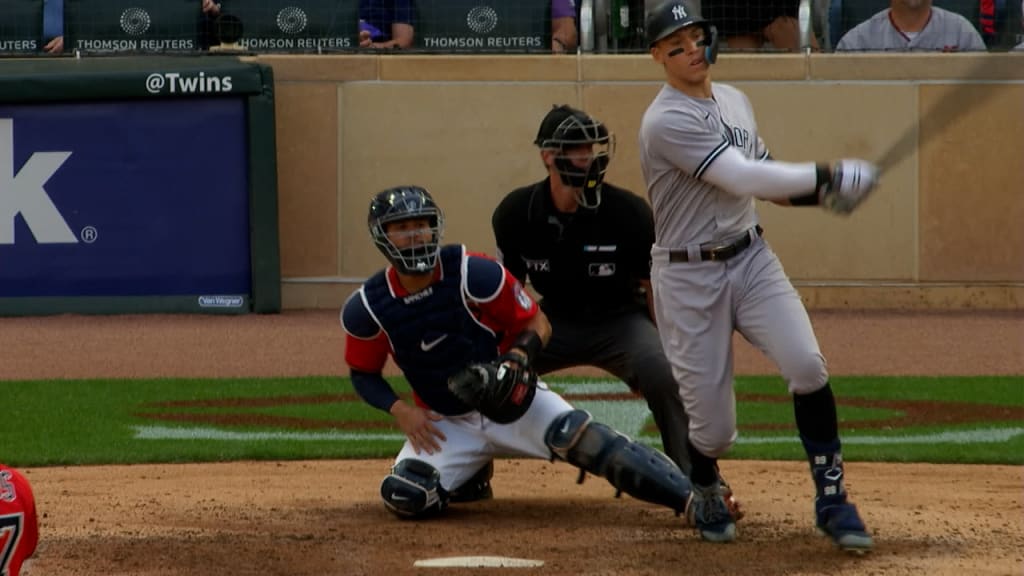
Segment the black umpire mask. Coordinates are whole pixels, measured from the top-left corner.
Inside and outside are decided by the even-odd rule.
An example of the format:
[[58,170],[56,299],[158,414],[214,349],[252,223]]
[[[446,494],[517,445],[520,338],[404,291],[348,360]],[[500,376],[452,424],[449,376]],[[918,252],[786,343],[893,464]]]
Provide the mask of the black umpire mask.
[[559,154],[554,160],[555,167],[563,184],[574,189],[578,205],[584,208],[591,209],[597,208],[601,201],[601,188],[610,158],[610,151],[606,150],[593,155],[586,168],[582,168],[575,165],[570,157]]
[[553,164],[563,184],[574,189],[578,206],[589,209],[596,209],[600,203],[602,182],[610,160],[614,152],[615,138],[604,125],[584,112],[562,104],[550,110],[542,122],[534,143],[543,150],[549,150],[555,153]]

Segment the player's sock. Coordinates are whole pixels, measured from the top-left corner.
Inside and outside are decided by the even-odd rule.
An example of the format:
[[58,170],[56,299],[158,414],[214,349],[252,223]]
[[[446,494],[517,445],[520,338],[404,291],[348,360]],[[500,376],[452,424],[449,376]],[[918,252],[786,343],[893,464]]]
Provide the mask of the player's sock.
[[830,384],[826,383],[820,390],[807,394],[793,394],[793,400],[795,417],[797,428],[801,437],[816,443],[829,444],[838,440],[838,428],[835,399]]
[[709,486],[715,482],[718,478],[717,467],[717,459],[709,457],[701,452],[687,439],[687,448],[690,456],[692,468],[690,478],[693,483],[700,486]]

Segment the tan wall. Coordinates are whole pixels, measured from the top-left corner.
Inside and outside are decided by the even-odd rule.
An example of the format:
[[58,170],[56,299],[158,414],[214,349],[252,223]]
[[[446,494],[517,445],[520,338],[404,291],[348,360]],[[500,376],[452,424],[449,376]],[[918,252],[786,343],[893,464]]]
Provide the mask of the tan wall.
[[[813,209],[784,209],[765,203],[759,207],[769,239],[809,306],[1018,308],[1024,305],[1024,173],[1020,163],[1024,142],[1024,55],[868,55],[724,55],[715,69],[715,79],[735,84],[748,94],[757,114],[760,131],[776,158],[799,161],[860,157],[875,160],[909,132],[908,154],[887,172],[876,195],[855,215],[841,219]],[[609,125],[617,136],[617,150],[608,179],[643,194],[636,144],[640,116],[662,83],[659,69],[644,56],[522,57],[387,56],[260,57],[274,67],[276,77],[282,269],[285,308],[336,307],[359,281],[385,263],[370,241],[365,226],[366,206],[373,193],[388,186],[412,182],[430,188],[447,214],[447,240],[491,253],[495,248],[489,222],[492,209],[509,190],[544,177],[533,140],[541,117],[552,104],[569,103],[583,108]]]

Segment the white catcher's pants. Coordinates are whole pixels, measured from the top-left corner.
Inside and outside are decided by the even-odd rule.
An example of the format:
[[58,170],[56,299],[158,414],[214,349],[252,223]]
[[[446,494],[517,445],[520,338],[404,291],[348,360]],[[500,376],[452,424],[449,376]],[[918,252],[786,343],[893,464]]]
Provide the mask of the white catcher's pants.
[[542,382],[538,382],[538,389],[530,408],[519,420],[508,424],[497,424],[476,411],[460,416],[443,418],[433,424],[448,438],[440,443],[441,451],[428,454],[424,451],[417,455],[408,439],[397,456],[395,462],[408,458],[414,458],[425,462],[439,470],[441,486],[447,490],[460,486],[495,456],[524,456],[550,460],[551,453],[545,442],[545,434],[550,424],[560,415],[574,408],[558,394],[552,391]]

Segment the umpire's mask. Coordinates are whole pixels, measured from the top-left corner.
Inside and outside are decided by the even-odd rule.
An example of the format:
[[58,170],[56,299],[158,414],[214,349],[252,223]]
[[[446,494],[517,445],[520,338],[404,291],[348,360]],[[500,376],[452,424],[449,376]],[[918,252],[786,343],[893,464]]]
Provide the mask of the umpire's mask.
[[614,152],[614,137],[600,121],[592,118],[582,111],[563,105],[554,108],[547,114],[541,124],[535,143],[543,150],[556,150],[554,164],[563,184],[575,189],[577,202],[581,207],[592,209],[597,208],[601,200],[601,187],[608,164]]

